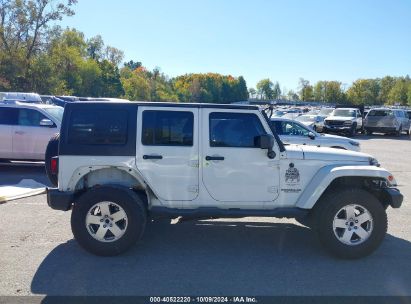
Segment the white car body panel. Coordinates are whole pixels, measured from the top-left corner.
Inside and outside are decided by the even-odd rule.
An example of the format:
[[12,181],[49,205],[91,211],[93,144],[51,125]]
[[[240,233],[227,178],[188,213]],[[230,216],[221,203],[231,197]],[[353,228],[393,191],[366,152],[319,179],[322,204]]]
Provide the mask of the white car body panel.
[[[311,180],[309,184],[305,187],[304,191],[296,203],[296,207],[306,209],[311,209],[334,179],[340,177],[348,176],[353,177],[369,177],[382,178],[386,180],[389,180],[390,173],[385,169],[373,166],[343,166],[334,164],[325,166],[319,170]],[[390,183],[396,185],[395,179],[392,179]]]
[[7,159],[12,158],[13,154],[13,126],[5,125],[0,125],[0,158]]

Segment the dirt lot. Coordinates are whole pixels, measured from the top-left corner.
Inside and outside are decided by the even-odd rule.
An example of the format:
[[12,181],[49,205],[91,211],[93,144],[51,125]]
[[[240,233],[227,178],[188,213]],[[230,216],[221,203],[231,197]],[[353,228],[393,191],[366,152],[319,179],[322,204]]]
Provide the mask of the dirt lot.
[[[195,221],[172,225],[166,222],[148,225],[143,241],[121,257],[103,258],[93,256],[81,249],[73,239],[70,227],[70,213],[54,211],[47,207],[45,195],[10,202],[0,205],[0,295],[249,295],[411,295],[411,228],[409,224],[411,216],[411,141],[407,135],[400,139],[377,135],[372,137],[359,137],[363,151],[374,155],[382,165],[394,174],[406,199],[401,209],[389,209],[389,229],[387,237],[378,251],[368,258],[354,261],[337,260],[325,254],[311,231],[292,220],[250,218],[236,220]],[[0,182],[16,179],[27,171],[35,179],[44,180],[43,170],[39,169],[0,167]]]

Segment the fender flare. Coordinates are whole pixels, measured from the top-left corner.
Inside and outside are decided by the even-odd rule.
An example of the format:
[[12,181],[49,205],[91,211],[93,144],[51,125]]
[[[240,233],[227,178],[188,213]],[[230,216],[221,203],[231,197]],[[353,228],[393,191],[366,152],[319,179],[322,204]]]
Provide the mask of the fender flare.
[[389,180],[391,173],[386,170],[385,169],[373,166],[346,166],[330,165],[322,168],[315,174],[303,192],[297,200],[296,207],[304,209],[312,209],[316,203],[334,180],[341,177],[349,177],[380,178],[387,180],[388,183],[392,185],[396,185],[396,182],[393,178]]

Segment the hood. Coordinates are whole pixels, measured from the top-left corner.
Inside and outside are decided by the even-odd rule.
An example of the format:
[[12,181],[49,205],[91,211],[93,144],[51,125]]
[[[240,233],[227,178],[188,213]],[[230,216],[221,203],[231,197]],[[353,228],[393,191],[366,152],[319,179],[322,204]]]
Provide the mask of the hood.
[[354,120],[355,118],[356,117],[352,117],[336,116],[330,116],[325,119],[325,120],[329,121],[330,120],[345,121]]
[[314,122],[310,121],[301,121],[299,122],[306,126],[310,126],[314,125]]
[[349,141],[356,142],[358,143],[359,142],[355,140],[347,137],[335,135],[329,134],[322,134],[320,135],[321,137],[319,138],[324,138],[336,140],[338,141],[349,142]]
[[338,161],[361,162],[369,163],[372,157],[371,155],[364,153],[347,150],[338,149],[332,148],[320,147],[304,145],[286,145],[287,157],[291,159],[304,159],[309,160],[332,161]]

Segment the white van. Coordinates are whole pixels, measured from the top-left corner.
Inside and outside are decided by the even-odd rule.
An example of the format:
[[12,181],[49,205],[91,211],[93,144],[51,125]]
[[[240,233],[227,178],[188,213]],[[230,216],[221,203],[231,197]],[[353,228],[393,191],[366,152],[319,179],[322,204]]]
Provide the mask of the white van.
[[13,92],[0,92],[0,101],[5,100],[16,100],[25,102],[36,103],[40,103],[43,101],[42,100],[39,94],[35,93],[31,93]]

